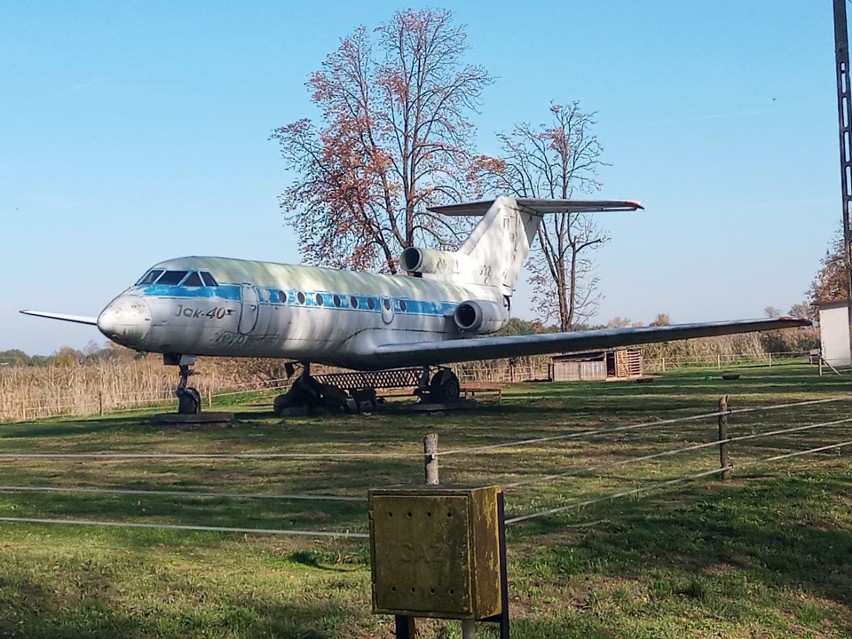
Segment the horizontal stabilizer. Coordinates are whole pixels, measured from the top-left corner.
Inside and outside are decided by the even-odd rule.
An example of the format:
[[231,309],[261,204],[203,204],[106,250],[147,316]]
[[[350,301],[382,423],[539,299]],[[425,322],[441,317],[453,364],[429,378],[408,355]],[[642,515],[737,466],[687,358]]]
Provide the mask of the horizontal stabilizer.
[[[620,211],[632,211],[643,208],[640,203],[635,201],[607,200],[540,199],[516,198],[517,205],[540,214],[553,213],[574,213]],[[486,213],[495,200],[485,200],[444,206],[428,207],[429,211],[449,216],[480,216]]]
[[54,313],[32,310],[21,310],[20,313],[28,315],[58,320],[91,325],[97,325],[97,318],[84,316]]
[[579,352],[685,339],[807,326],[811,324],[807,319],[788,318],[687,324],[666,326],[610,329],[511,336],[494,336],[433,342],[382,345],[377,347],[373,353],[375,369],[404,365],[433,365],[464,361],[559,353]]

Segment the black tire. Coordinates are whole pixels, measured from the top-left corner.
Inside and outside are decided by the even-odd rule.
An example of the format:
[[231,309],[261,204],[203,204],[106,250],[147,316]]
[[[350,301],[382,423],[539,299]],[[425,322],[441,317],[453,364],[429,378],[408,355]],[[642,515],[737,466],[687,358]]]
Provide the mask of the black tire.
[[430,400],[437,403],[445,403],[458,401],[460,396],[460,384],[456,375],[450,369],[444,369],[436,373],[430,384]]
[[322,401],[316,380],[310,377],[306,378],[300,377],[295,380],[287,394],[288,399],[287,404],[288,407],[302,407],[313,408],[319,405]]
[[196,414],[200,412],[201,408],[201,400],[199,392],[194,388],[185,388],[178,396],[179,401],[178,412],[180,414]]
[[280,394],[275,397],[273,404],[273,411],[275,416],[280,417],[283,413],[285,409],[289,406],[289,398],[288,394]]

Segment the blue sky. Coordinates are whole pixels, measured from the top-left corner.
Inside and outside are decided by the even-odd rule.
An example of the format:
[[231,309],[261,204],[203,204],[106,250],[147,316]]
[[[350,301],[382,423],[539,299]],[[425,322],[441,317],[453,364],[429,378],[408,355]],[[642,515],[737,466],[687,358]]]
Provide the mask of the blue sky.
[[[601,197],[640,199],[648,210],[637,214],[609,214],[602,220],[614,239],[597,254],[604,298],[596,319],[602,323],[618,315],[646,322],[665,311],[677,322],[758,317],[769,304],[785,310],[802,299],[841,216],[831,1],[646,1],[448,2],[424,5],[383,2],[167,1],[33,1],[0,5],[0,263],[8,288],[0,303],[0,348],[48,354],[63,346],[104,341],[96,329],[18,315],[22,307],[93,316],[156,261],[182,255],[215,255],[298,263],[295,239],[279,211],[277,197],[290,180],[269,133],[277,126],[314,114],[304,81],[357,25],[376,26],[401,8],[431,6],[451,9],[469,33],[469,62],[484,64],[495,77],[476,120],[479,150],[496,154],[495,134],[523,121],[536,124],[547,119],[549,103],[576,100],[599,117],[596,131],[605,149]],[[522,289],[515,307],[522,317],[528,292]]]

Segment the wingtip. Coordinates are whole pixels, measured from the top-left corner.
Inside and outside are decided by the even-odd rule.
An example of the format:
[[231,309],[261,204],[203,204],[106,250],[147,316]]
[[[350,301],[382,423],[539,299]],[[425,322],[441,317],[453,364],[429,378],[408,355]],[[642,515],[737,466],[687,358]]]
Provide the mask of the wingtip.
[[97,318],[93,317],[54,313],[29,309],[24,309],[19,311],[20,313],[25,315],[44,318],[83,324],[90,325],[97,325]]

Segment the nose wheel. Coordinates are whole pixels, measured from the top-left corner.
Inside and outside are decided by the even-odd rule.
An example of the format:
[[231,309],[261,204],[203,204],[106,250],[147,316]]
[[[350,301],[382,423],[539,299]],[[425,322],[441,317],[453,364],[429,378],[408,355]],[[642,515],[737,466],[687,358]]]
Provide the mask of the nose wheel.
[[182,363],[179,367],[180,373],[180,380],[175,392],[178,399],[178,414],[195,414],[201,412],[201,398],[199,392],[194,387],[187,387],[189,377],[196,373],[188,365]]

